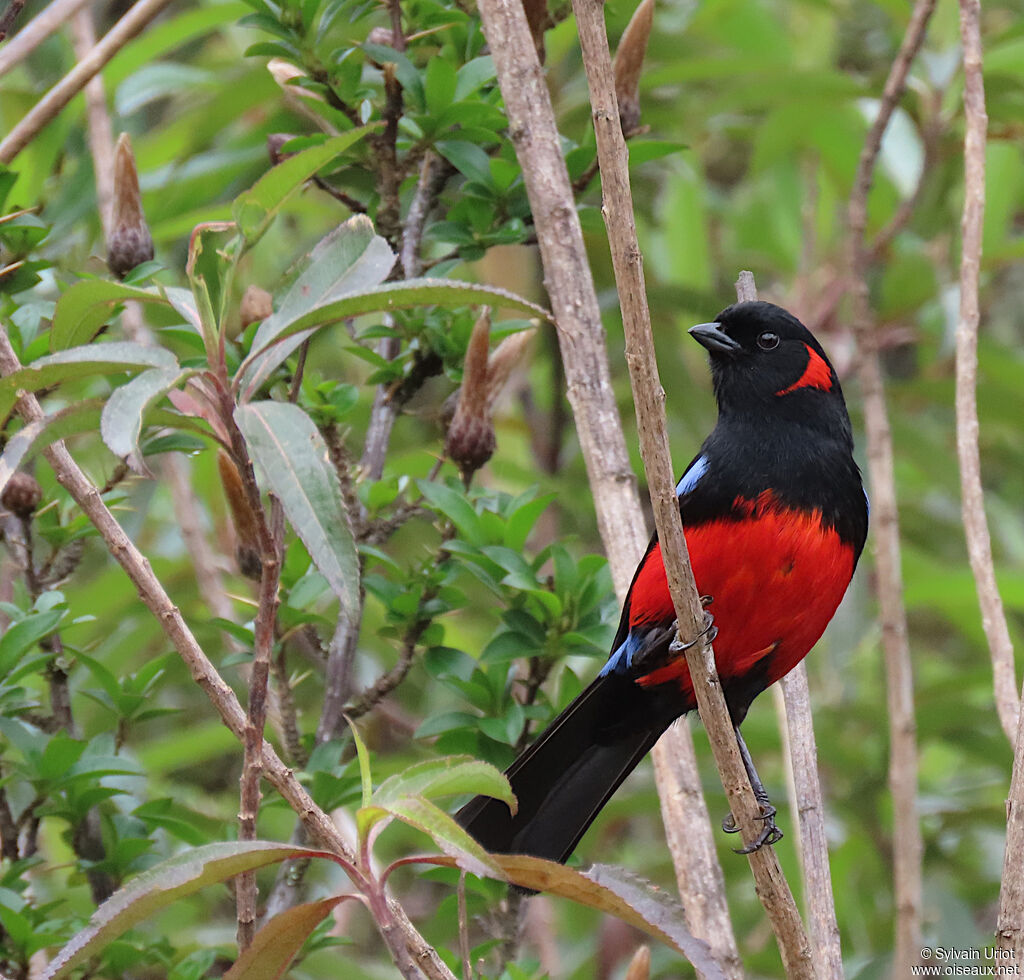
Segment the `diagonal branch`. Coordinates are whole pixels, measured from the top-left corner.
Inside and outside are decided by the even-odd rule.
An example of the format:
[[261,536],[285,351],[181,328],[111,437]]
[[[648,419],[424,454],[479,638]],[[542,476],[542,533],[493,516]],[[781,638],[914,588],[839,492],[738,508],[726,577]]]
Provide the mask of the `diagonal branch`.
[[86,57],[78,60],[74,68],[43,97],[12,129],[0,144],[0,163],[9,164],[48,123],[52,121],[85,86],[123,47],[143,30],[172,0],[138,0],[92,50]]
[[[94,525],[112,556],[118,561],[189,670],[194,681],[204,690],[224,724],[243,743],[249,719],[233,691],[210,661],[147,561],[113,516],[97,490],[60,441],[47,448],[44,454],[58,480]],[[354,853],[329,816],[317,804],[265,739],[261,747],[264,776],[299,816],[310,839],[353,864],[357,861]],[[395,962],[404,962],[409,954],[429,980],[456,980],[453,974],[411,923],[402,907],[390,899],[391,927],[380,932]],[[22,367],[5,332],[0,330],[0,376],[6,376]],[[17,410],[28,423],[43,418],[44,413],[35,396],[27,393],[19,399]]]

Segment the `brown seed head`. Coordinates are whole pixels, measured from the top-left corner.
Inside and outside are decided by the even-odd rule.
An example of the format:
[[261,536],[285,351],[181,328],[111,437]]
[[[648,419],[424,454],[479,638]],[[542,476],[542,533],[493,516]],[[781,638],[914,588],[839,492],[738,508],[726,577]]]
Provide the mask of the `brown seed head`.
[[123,132],[116,143],[114,165],[114,200],[108,236],[108,266],[114,274],[122,278],[137,265],[153,259],[154,253],[153,241],[144,216],[135,161],[128,135]]
[[36,479],[29,474],[22,472],[17,472],[12,475],[0,496],[0,503],[8,510],[20,518],[25,519],[31,517],[42,499],[42,488]]
[[459,468],[467,485],[476,471],[493,455],[496,442],[488,401],[488,362],[490,319],[490,309],[485,307],[473,328],[466,353],[462,386],[454,416],[448,431],[445,450]]
[[242,297],[239,309],[241,324],[243,329],[256,322],[264,320],[273,313],[272,297],[270,293],[255,284],[250,284],[246,289]]
[[648,43],[653,24],[654,0],[642,0],[631,19],[620,41],[614,60],[615,87],[622,131],[627,136],[637,128],[641,114],[639,95],[639,84]]
[[236,557],[240,570],[246,577],[259,580],[262,571],[258,541],[258,533],[256,520],[247,498],[241,476],[233,459],[223,450],[219,450],[217,458],[218,470],[236,533]]

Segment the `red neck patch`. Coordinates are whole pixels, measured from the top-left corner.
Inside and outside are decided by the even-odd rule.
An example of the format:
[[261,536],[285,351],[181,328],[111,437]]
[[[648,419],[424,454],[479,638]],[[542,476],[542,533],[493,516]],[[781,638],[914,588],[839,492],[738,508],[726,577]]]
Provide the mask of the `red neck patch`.
[[801,388],[813,388],[828,391],[832,389],[832,372],[826,361],[809,345],[805,344],[809,359],[806,369],[800,378],[789,386],[775,393],[777,397],[785,395]]

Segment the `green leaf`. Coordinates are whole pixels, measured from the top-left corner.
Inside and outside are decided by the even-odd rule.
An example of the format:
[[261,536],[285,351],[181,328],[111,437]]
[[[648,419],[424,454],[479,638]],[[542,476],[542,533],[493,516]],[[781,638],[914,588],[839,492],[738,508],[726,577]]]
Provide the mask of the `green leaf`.
[[[474,284],[458,280],[422,278],[393,282],[371,289],[360,291],[317,307],[283,326],[277,331],[276,336],[259,347],[255,344],[243,367],[251,367],[252,362],[264,355],[271,346],[303,331],[312,331],[348,318],[374,312],[383,312],[429,305],[452,307],[482,304],[512,309],[549,320],[551,315],[545,309],[501,288]],[[253,385],[247,381],[247,390],[251,391]]]
[[[285,294],[278,309],[259,326],[253,341],[252,350],[257,353],[270,345],[282,330],[298,318],[331,301],[346,295],[371,289],[384,281],[394,265],[395,256],[385,240],[376,234],[369,219],[361,214],[349,219],[329,234],[316,245],[299,275]],[[307,334],[298,334],[268,350],[255,365],[249,360],[250,368],[239,372],[247,397],[306,339]]]
[[429,835],[444,852],[452,857],[460,868],[478,876],[495,877],[501,880],[504,876],[500,866],[481,846],[477,841],[448,814],[428,800],[416,795],[393,800],[381,806],[384,810],[403,822]]
[[147,410],[170,390],[195,372],[174,368],[160,368],[147,370],[113,392],[103,410],[100,428],[102,438],[113,454],[123,459],[139,452],[139,439]]
[[241,873],[290,859],[319,857],[337,861],[336,856],[324,851],[262,841],[217,843],[191,849],[157,865],[134,878],[96,910],[87,926],[68,942],[51,962],[43,975],[46,980],[55,980],[68,975],[79,963],[101,951],[114,939],[145,918],[208,885],[223,882]]
[[462,101],[475,92],[484,85],[494,80],[497,75],[492,57],[488,55],[475,58],[463,65],[458,69],[453,101],[457,103]]
[[373,789],[372,784],[372,775],[369,756],[368,752],[355,724],[349,721],[349,728],[352,734],[354,745],[356,749],[360,773],[362,797],[362,805],[364,809],[369,806],[372,798]]
[[372,799],[373,805],[384,806],[396,799],[407,796],[420,796],[428,799],[463,793],[481,794],[505,800],[515,813],[515,799],[507,778],[493,766],[468,756],[451,756],[443,758],[428,760],[411,766],[405,770],[384,780],[374,793]]
[[462,538],[471,544],[480,545],[485,539],[479,516],[471,504],[462,493],[442,484],[427,480],[421,480],[416,484],[432,508],[450,520]]
[[240,406],[234,416],[264,477],[269,489],[278,497],[291,524],[305,545],[313,561],[338,598],[346,615],[357,610],[359,599],[359,562],[338,478],[321,435],[303,410],[292,404],[264,401]]
[[333,897],[292,907],[271,919],[256,935],[250,945],[223,976],[225,980],[276,980],[285,976],[293,959],[316,928],[339,904],[347,899],[357,899],[357,895],[349,894]]
[[436,142],[436,149],[468,179],[478,181],[487,186],[492,183],[490,159],[485,151],[474,143],[456,140],[446,140]]
[[276,165],[260,178],[253,187],[237,197],[231,207],[236,222],[250,245],[259,239],[290,196],[318,171],[372,130],[374,126],[365,126],[329,139],[318,145],[299,152]]
[[25,654],[41,639],[51,633],[65,615],[65,610],[59,609],[33,614],[9,626],[0,639],[0,677],[5,677]]
[[0,381],[0,417],[6,417],[12,409],[21,391],[36,391],[45,387],[51,387],[76,378],[124,372],[134,372],[148,368],[172,369],[178,367],[174,355],[163,349],[130,342],[113,342],[76,347],[39,358]]
[[27,424],[9,438],[0,459],[0,494],[24,460],[54,442],[70,435],[95,431],[100,419],[103,403],[102,399],[90,399],[74,403],[37,421]]
[[147,289],[104,280],[82,280],[71,285],[59,298],[56,305],[50,337],[50,350],[54,352],[61,351],[90,342],[118,304],[130,300],[141,302],[166,304],[167,300],[158,289]]

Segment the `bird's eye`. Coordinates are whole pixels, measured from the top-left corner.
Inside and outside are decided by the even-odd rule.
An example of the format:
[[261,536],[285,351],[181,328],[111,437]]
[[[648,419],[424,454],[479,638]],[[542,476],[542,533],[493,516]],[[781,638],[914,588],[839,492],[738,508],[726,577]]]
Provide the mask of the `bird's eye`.
[[765,331],[758,336],[757,341],[759,347],[763,350],[771,350],[777,347],[780,342],[780,338],[778,334],[770,331]]

